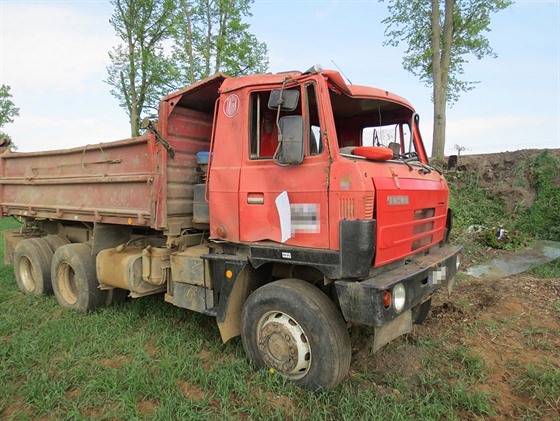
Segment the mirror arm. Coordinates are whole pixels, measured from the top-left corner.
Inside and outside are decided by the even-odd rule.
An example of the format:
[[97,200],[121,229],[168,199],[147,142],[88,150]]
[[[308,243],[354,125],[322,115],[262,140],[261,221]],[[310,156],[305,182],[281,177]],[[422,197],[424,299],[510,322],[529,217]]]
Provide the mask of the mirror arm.
[[282,142],[283,138],[279,122],[280,116],[281,107],[283,102],[283,91],[285,87],[286,82],[288,78],[285,78],[282,83],[278,100],[277,101],[277,108],[276,123],[278,134],[278,144],[280,145]]

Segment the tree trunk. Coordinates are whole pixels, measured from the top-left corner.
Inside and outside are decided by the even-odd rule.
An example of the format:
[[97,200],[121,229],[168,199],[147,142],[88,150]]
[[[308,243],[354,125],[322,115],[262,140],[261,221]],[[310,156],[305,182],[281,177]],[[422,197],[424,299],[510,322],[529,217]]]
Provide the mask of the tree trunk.
[[445,130],[445,104],[442,100],[441,57],[441,47],[440,43],[441,37],[439,0],[432,0],[431,21],[431,37],[432,59],[434,117],[433,130],[432,157],[443,155],[443,149]]
[[[446,136],[446,122],[447,92],[451,52],[453,36],[453,13],[455,4],[455,0],[445,0],[445,12],[443,30],[440,26],[439,19],[440,21],[439,0],[432,0],[432,31],[433,91],[434,113],[433,140],[431,157],[440,157],[444,156]],[[443,40],[440,37],[442,32]]]
[[434,83],[434,115],[433,138],[432,150],[431,157],[440,157],[444,155],[445,139],[446,117],[446,105],[445,96],[440,87],[437,87]]
[[205,44],[206,49],[205,56],[205,65],[204,78],[210,74],[210,60],[212,48],[212,13],[211,9],[213,1],[206,0],[206,8],[207,30]]

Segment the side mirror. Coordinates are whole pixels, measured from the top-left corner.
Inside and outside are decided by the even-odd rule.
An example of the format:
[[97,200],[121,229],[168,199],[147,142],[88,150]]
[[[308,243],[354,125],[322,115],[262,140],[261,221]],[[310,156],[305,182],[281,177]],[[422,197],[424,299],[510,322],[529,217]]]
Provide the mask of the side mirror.
[[298,104],[300,94],[299,90],[293,90],[273,89],[269,97],[268,106],[271,109],[276,110],[280,107],[280,111],[291,111],[295,110]]
[[279,165],[284,166],[298,164],[302,162],[304,157],[304,144],[303,140],[304,128],[304,121],[302,116],[285,116],[279,119],[279,126],[281,139],[274,156],[274,162]]

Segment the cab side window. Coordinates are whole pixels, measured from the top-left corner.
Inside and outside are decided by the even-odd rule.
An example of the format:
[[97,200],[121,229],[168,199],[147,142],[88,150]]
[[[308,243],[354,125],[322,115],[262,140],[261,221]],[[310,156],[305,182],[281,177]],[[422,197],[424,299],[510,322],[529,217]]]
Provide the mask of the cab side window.
[[[304,86],[305,95],[298,103],[294,110],[287,111],[281,110],[279,117],[277,109],[273,109],[268,107],[271,91],[267,91],[253,92],[250,96],[251,105],[250,120],[250,155],[251,159],[272,159],[278,146],[278,136],[277,117],[280,118],[290,115],[302,115],[302,103],[305,113],[304,115],[306,127],[306,138],[308,143],[306,147],[306,156],[312,156],[321,154],[324,148],[319,115],[319,109],[315,85],[311,83]],[[296,90],[292,88],[289,90]]]
[[261,92],[253,92],[250,97],[251,104],[250,121],[250,159],[272,159],[278,146],[278,136],[277,117],[281,118],[288,115],[302,115],[301,106],[301,101],[299,101],[295,109],[291,111],[280,111],[279,117],[276,110],[268,107],[271,91],[263,91]]

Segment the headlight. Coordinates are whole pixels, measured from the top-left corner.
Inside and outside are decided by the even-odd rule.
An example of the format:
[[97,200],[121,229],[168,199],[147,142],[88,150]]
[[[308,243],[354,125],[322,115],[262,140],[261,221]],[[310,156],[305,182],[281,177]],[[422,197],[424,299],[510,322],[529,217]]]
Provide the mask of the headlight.
[[404,285],[400,283],[393,288],[393,305],[396,312],[399,313],[403,310],[405,305],[406,299],[406,293]]

